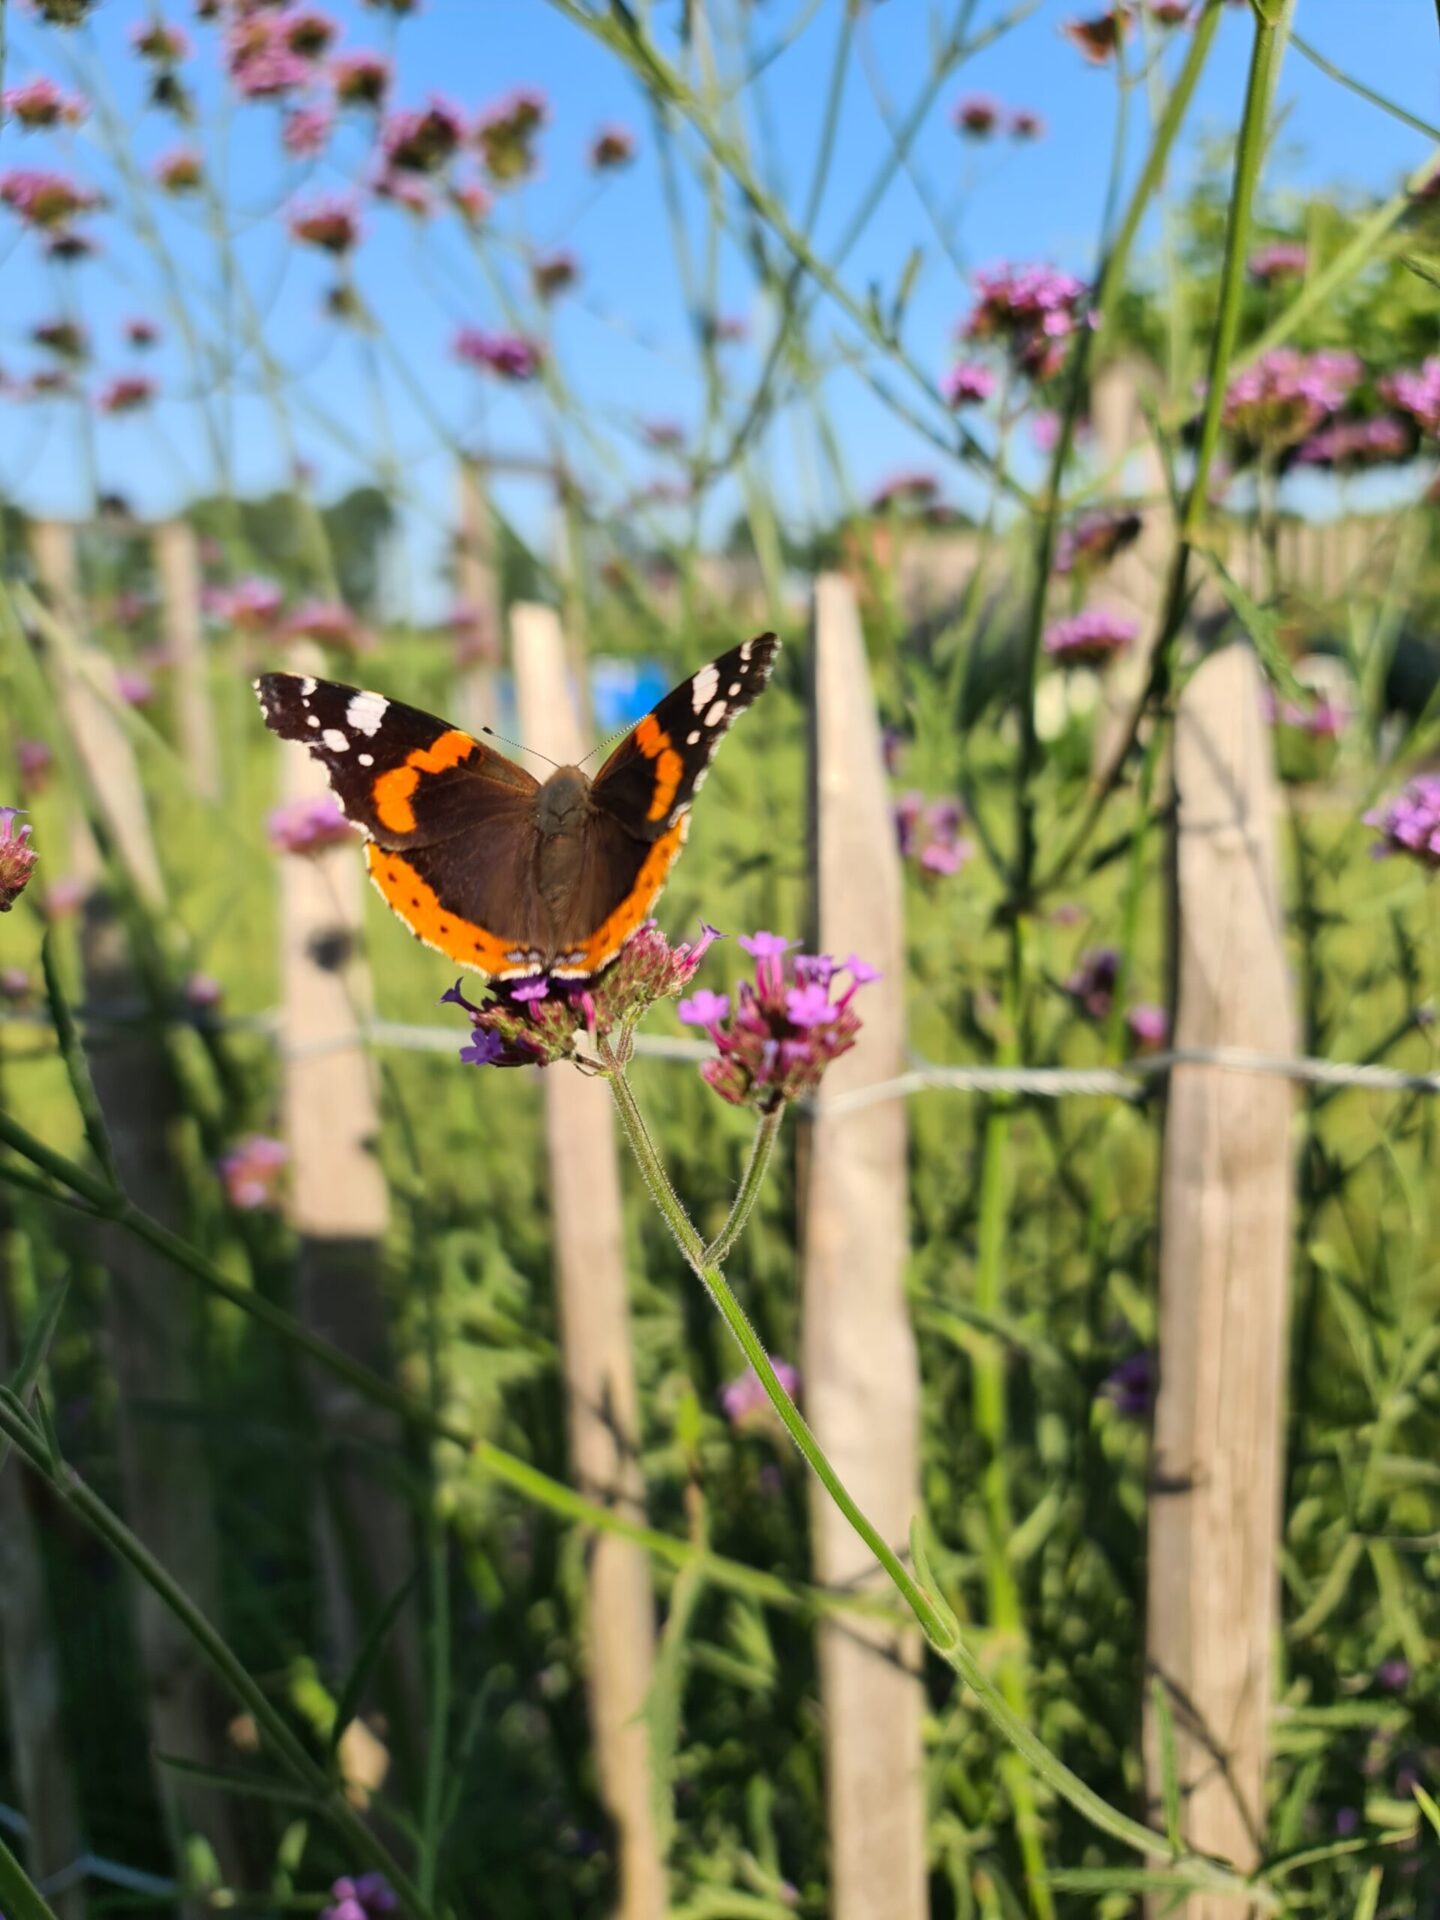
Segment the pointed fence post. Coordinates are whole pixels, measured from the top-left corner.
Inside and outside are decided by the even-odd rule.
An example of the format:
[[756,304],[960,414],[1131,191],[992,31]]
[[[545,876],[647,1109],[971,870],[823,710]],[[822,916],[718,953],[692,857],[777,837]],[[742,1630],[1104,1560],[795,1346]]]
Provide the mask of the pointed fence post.
[[[1163,1147],[1158,1395],[1150,1498],[1147,1661],[1169,1700],[1176,1730],[1185,1837],[1192,1847],[1249,1869],[1259,1857],[1278,1606],[1278,1557],[1293,1148],[1293,1089],[1287,1080],[1199,1064],[1175,1066],[1170,1077]],[[1275,840],[1276,792],[1258,668],[1250,649],[1235,644],[1210,657],[1190,680],[1179,702],[1175,737],[1176,841],[1177,1049],[1247,1048],[1280,1055],[1294,1044]],[[1241,1920],[1246,1904],[1206,1894],[1151,1908],[1191,1920]],[[1154,1805],[1162,1805],[1158,1726],[1147,1708],[1147,1785]]]
[[[379,1157],[380,1117],[374,1070],[361,1028],[372,1012],[370,977],[362,947],[364,874],[357,843],[279,860],[284,1137],[290,1153],[290,1217],[299,1237],[297,1296],[300,1315],[311,1330],[382,1375],[391,1370],[382,1260],[389,1199]],[[322,1452],[322,1489],[316,1521],[329,1652],[335,1675],[344,1678],[363,1648],[369,1625],[415,1561],[416,1539],[403,1493],[403,1435],[398,1421],[324,1368],[306,1369],[312,1419]],[[387,1645],[380,1684],[365,1701],[390,1708],[392,1730],[410,1759],[416,1756],[421,1692],[414,1612],[408,1605]],[[284,802],[320,799],[330,791],[324,770],[306,751],[280,746]],[[326,669],[318,647],[295,648],[293,670],[321,675]]]
[[[883,979],[865,991],[863,1037],[826,1075],[811,1128],[804,1220],[802,1380],[808,1418],[835,1467],[873,1523],[902,1555],[919,1505],[919,1373],[903,1282],[908,1251],[906,1125],[903,1104],[892,1100],[847,1113],[827,1111],[835,1098],[904,1071],[904,953],[901,874],[884,772],[880,731],[853,588],[842,575],[822,575],[815,583],[813,623],[812,826],[818,948],[841,958],[854,951],[882,970]],[[823,1623],[819,1635],[834,1920],[925,1920],[927,1912],[920,1635],[856,1619]],[[852,1592],[878,1575],[869,1554],[818,1487],[811,1504],[816,1573],[825,1586]]]
[[[218,1617],[219,1573],[214,1496],[204,1448],[195,1441],[177,1446],[174,1427],[154,1410],[202,1407],[202,1311],[166,1262],[115,1227],[98,1227],[95,1244],[107,1273],[106,1328],[109,1357],[119,1388],[116,1423],[125,1511],[136,1533],[206,1614]],[[117,861],[143,909],[162,911],[165,895],[139,770],[121,719],[112,662],[87,640],[72,526],[52,520],[31,526],[32,552],[56,625],[46,636],[45,657],[68,729]],[[178,1225],[186,1218],[186,1195],[177,1173],[172,1135],[181,1106],[169,1060],[145,1022],[98,1025],[87,1035],[87,1055],[121,1179],[132,1202],[162,1221]],[[218,1767],[231,1758],[222,1733],[230,1714],[191,1639],[147,1586],[136,1586],[136,1625],[154,1750]],[[81,822],[75,863],[88,888],[80,936],[86,998],[100,1008],[140,1000],[144,990],[92,836]],[[204,1834],[231,1884],[243,1883],[244,1863],[232,1801],[168,1769],[159,1769],[156,1780],[179,1860],[190,1831]],[[199,1914],[204,1904],[185,1901],[184,1910]]]
[[[584,1494],[640,1522],[646,1515],[639,1452],[639,1415],[629,1328],[619,1174],[612,1108],[605,1083],[563,1066],[547,1071],[544,1081],[555,1277],[570,1453],[577,1486]],[[655,1615],[649,1563],[640,1547],[601,1533],[588,1547],[586,1646],[587,1685],[600,1792],[617,1829],[620,1873],[619,1920],[662,1920],[668,1906],[657,1824],[645,1709],[655,1666]],[[521,727],[528,742],[560,761],[577,761],[585,748],[569,683],[561,625],[551,608],[521,603],[512,610],[512,645]]]
[[503,607],[494,516],[483,471],[477,460],[461,455],[456,468],[458,519],[455,553],[457,597],[467,616],[468,630],[456,638],[459,657],[456,716],[460,723],[473,731],[495,719],[495,678],[501,662]]
[[219,799],[221,776],[201,619],[202,579],[197,536],[187,521],[176,519],[160,523],[153,531],[154,564],[160,587],[164,642],[174,670],[181,758],[196,792],[207,800]]

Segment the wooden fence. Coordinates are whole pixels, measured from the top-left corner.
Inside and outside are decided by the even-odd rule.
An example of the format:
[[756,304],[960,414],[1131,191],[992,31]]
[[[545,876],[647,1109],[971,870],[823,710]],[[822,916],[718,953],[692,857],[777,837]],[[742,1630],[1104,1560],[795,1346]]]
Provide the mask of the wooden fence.
[[[1268,1742],[1289,1181],[1288,1086],[1194,1066],[1171,1080],[1162,1211],[1160,1377],[1152,1531],[1149,1654],[1180,1728],[1187,1837],[1243,1864],[1254,1857]],[[862,950],[886,975],[868,1008],[866,1042],[835,1070],[809,1127],[804,1195],[804,1394],[820,1441],[898,1552],[918,1506],[918,1366],[903,1294],[907,1254],[906,1127],[901,1102],[830,1104],[902,1074],[905,1056],[902,892],[863,636],[849,585],[829,576],[814,587],[811,765],[815,933],[829,951]],[[388,1205],[374,1150],[381,1115],[360,1029],[367,1005],[357,863],[349,849],[281,869],[286,1132],[295,1163],[293,1222],[302,1239],[301,1311],[311,1327],[374,1367],[387,1364],[381,1257]],[[1198,673],[1182,706],[1176,745],[1178,1040],[1185,1045],[1284,1047],[1290,1028],[1275,877],[1273,792],[1253,661],[1233,648]],[[645,1511],[614,1137],[604,1088],[557,1070],[545,1084],[556,1289],[572,1464],[579,1488],[638,1520]],[[922,1920],[928,1906],[919,1643],[914,1635],[832,1624],[821,1628],[820,1662],[836,1920]],[[655,1599],[642,1550],[605,1535],[588,1548],[587,1682],[601,1792],[618,1831],[623,1920],[662,1920],[668,1898],[643,1717],[654,1661]],[[39,529],[35,554],[55,615],[52,663],[74,735],[129,882],[155,902],[160,881],[132,750],[92,655],[63,530]],[[333,1511],[377,1590],[380,1570],[403,1565],[404,1510],[359,1464],[398,1441],[393,1425],[317,1378],[311,1385],[332,1471],[323,1528],[333,1651],[352,1654],[362,1623],[349,1615]],[[195,1466],[136,1441],[121,1454],[137,1525],[201,1597],[213,1587],[213,1508]],[[146,1361],[117,1324],[122,1419],[149,1400],[194,1403],[172,1279],[114,1243],[104,1254],[147,1327],[168,1315],[172,1333]],[[183,755],[199,790],[217,791],[196,618],[197,568],[184,529],[159,532],[157,564],[182,685]],[[526,738],[562,760],[581,747],[557,617],[541,607],[516,607],[510,633]],[[213,1745],[212,1716],[166,1621],[142,1622],[159,1746],[203,1758]],[[125,1100],[101,1053],[96,1073],[137,1198],[174,1217],[162,1157],[170,1114]],[[472,474],[464,480],[464,592],[497,622],[499,603],[485,502]],[[816,1579],[847,1589],[866,1580],[865,1557],[825,1500],[813,1509]],[[103,1000],[133,989],[113,933],[87,946],[91,996]],[[493,699],[499,629],[469,662],[468,719],[480,719]],[[223,1806],[169,1786],[178,1840],[194,1824],[224,1835]],[[304,754],[276,748],[287,794],[319,792],[319,774]],[[69,1833],[74,1813],[21,1778],[46,1833]],[[395,1644],[399,1693],[417,1701],[416,1648],[402,1627]],[[116,1051],[113,1070],[129,1085],[152,1068]],[[1218,1920],[1221,1905],[1191,1901],[1188,1920]]]

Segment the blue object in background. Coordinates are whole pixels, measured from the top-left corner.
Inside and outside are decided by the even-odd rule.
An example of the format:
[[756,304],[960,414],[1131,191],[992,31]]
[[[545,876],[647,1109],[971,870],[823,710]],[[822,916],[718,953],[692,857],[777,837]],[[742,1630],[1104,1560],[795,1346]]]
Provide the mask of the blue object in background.
[[602,736],[635,725],[670,690],[671,674],[657,661],[601,656],[591,662],[591,693],[596,729]]

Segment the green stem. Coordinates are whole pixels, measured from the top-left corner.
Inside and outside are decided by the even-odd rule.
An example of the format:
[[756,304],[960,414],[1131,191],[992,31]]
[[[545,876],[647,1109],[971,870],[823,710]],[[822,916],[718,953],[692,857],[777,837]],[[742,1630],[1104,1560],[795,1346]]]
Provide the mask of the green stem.
[[390,1853],[349,1807],[339,1787],[303,1745],[219,1633],[150,1552],[71,1467],[52,1457],[42,1434],[12,1397],[0,1394],[0,1429],[32,1468],[67,1505],[79,1520],[129,1565],[179,1623],[237,1702],[251,1715],[286,1773],[310,1796],[356,1858],[385,1875],[404,1910],[414,1920],[433,1920],[432,1908]]
[[783,1107],[762,1116],[752,1141],[744,1174],[729,1215],[721,1230],[704,1250],[705,1261],[715,1265],[722,1263],[744,1229],[763,1183],[783,1118]]

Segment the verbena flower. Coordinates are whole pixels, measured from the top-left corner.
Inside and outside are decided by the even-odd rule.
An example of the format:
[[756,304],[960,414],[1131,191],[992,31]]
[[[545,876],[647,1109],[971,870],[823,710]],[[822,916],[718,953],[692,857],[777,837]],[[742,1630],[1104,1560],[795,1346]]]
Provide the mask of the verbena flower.
[[1045,652],[1063,666],[1104,667],[1130,647],[1139,631],[1137,623],[1100,608],[1092,608],[1054,622],[1046,630],[1043,643]]
[[947,799],[926,803],[920,793],[912,791],[901,795],[894,805],[893,816],[901,856],[913,861],[924,876],[947,877],[958,872],[974,854],[973,844],[959,832],[965,811],[959,800]]
[[1126,1011],[1126,1025],[1134,1045],[1140,1053],[1158,1052],[1165,1046],[1169,1037],[1169,1019],[1165,1008],[1148,1003],[1137,1003]]
[[[732,1429],[741,1430],[761,1425],[774,1415],[774,1408],[755,1370],[752,1366],[722,1386],[718,1396],[721,1409]],[[779,1383],[791,1400],[799,1401],[800,1377],[797,1369],[782,1358],[771,1355],[771,1363]]]
[[30,843],[31,828],[28,822],[17,825],[21,810],[12,807],[0,807],[0,912],[8,912],[28,884],[38,856]]
[[279,852],[303,855],[312,854],[353,840],[354,830],[333,794],[328,792],[321,795],[294,800],[273,810],[267,819],[267,833],[272,847]]
[[681,1019],[704,1028],[718,1051],[699,1070],[709,1086],[730,1103],[772,1111],[783,1103],[815,1092],[827,1066],[852,1048],[862,1025],[852,1002],[859,988],[880,976],[855,955],[838,965],[830,956],[791,954],[795,944],[764,930],[739,942],[755,962],[755,980],[741,982],[732,996],[705,995],[681,1004]]
[[428,180],[420,175],[384,167],[374,178],[371,185],[372,194],[378,200],[392,204],[420,219],[428,218],[435,208]]
[[532,259],[530,270],[532,284],[538,297],[543,300],[549,300],[572,287],[579,278],[579,267],[575,256],[566,250],[553,253]]
[[1276,453],[1298,444],[1341,408],[1361,377],[1363,369],[1357,355],[1347,351],[1319,351],[1307,354],[1297,349],[1284,347],[1269,351],[1232,379],[1226,392],[1222,414],[1223,424],[1246,443]]
[[289,1158],[289,1151],[281,1141],[255,1133],[246,1137],[219,1158],[217,1169],[229,1204],[238,1210],[252,1211],[275,1206],[278,1202],[277,1187]]
[[1131,8],[1126,4],[1116,4],[1096,16],[1084,19],[1073,19],[1063,22],[1061,30],[1092,64],[1103,64],[1116,54],[1131,24]]
[[382,106],[390,88],[392,76],[390,62],[383,56],[369,49],[336,56],[328,69],[337,102],[343,106],[356,105],[371,108]]
[[31,168],[10,169],[0,177],[0,201],[29,225],[43,230],[63,225],[79,213],[91,211],[102,205],[101,197],[93,190],[56,171]]
[[131,31],[131,43],[141,57],[161,65],[174,65],[187,58],[191,50],[188,37],[182,29],[161,20],[152,20],[133,27]]
[[973,279],[977,300],[960,333],[968,341],[994,340],[1005,349],[1017,369],[1036,381],[1051,377],[1063,362],[1066,343],[1080,328],[1093,324],[1087,288],[1078,278],[1046,265],[1000,266],[979,271]]
[[1382,839],[1375,851],[1378,858],[1391,854],[1404,854],[1432,868],[1440,865],[1440,775],[1424,774],[1415,778],[1392,800],[1364,816],[1365,823],[1379,829]]
[[336,1880],[331,1887],[331,1904],[322,1910],[321,1920],[385,1920],[397,1910],[398,1901],[385,1876],[373,1872],[355,1877],[346,1876]]
[[1106,947],[1084,951],[1064,987],[1085,1013],[1098,1020],[1109,1016],[1120,969],[1120,955],[1115,949]]
[[231,21],[226,35],[226,62],[229,75],[240,95],[249,99],[278,99],[309,85],[314,77],[314,65],[290,44],[287,36],[288,20],[283,13],[252,10]]
[[1079,574],[1083,576],[1099,570],[1134,543],[1143,529],[1142,516],[1130,509],[1096,509],[1082,514],[1069,526],[1062,529],[1056,544],[1054,571],[1061,575]]
[[359,241],[362,231],[359,214],[352,200],[336,195],[292,207],[288,221],[290,232],[298,240],[340,257],[352,251]]
[[292,51],[306,60],[315,61],[327,52],[339,31],[338,24],[332,17],[313,8],[303,8],[296,11],[287,11],[282,14],[284,42]]
[[1277,241],[1260,246],[1251,253],[1247,263],[1247,270],[1251,278],[1268,287],[1285,279],[1302,277],[1307,269],[1309,253],[1304,243],[1292,241]]
[[328,145],[334,124],[332,113],[326,106],[297,106],[287,113],[282,125],[281,138],[285,151],[296,158],[312,157],[322,153]]
[[192,1009],[202,1012],[216,1010],[223,1001],[224,991],[222,984],[213,977],[202,973],[194,973],[185,980],[183,991],[185,1000]]
[[167,192],[177,195],[198,190],[203,177],[203,160],[199,152],[191,147],[173,150],[156,161],[153,170],[155,180]]
[[387,169],[429,176],[440,172],[456,154],[465,136],[465,122],[459,110],[439,97],[432,97],[426,108],[397,111],[386,118],[380,139]]
[[40,794],[47,784],[54,765],[54,753],[45,742],[34,739],[20,739],[15,744],[15,762],[22,792],[28,797]]
[[277,617],[283,605],[284,593],[275,583],[252,575],[230,586],[209,589],[203,598],[206,609],[216,618],[243,629],[256,630],[270,625]]
[[1297,463],[1335,470],[1350,470],[1402,461],[1412,457],[1416,450],[1416,434],[1410,423],[1388,414],[1363,420],[1341,420],[1332,423],[1301,443],[1295,454]]
[[1149,0],[1150,17],[1162,26],[1171,27],[1187,24],[1191,16],[1191,0]]
[[1158,1385],[1158,1370],[1156,1354],[1144,1350],[1123,1361],[1110,1372],[1102,1383],[1100,1393],[1111,1402],[1122,1417],[1139,1419],[1147,1417],[1153,1409]]
[[597,1046],[602,1042],[621,1065],[629,1058],[631,1035],[638,1020],[660,998],[678,998],[690,983],[705,953],[719,934],[707,925],[696,942],[670,945],[653,920],[645,923],[604,973],[589,980],[558,980],[539,975],[513,982],[487,982],[484,999],[477,1003],[466,997],[461,980],[442,997],[442,1003],[459,1005],[471,1018],[471,1037],[459,1056],[468,1065],[545,1066],[568,1060],[595,1071]]
[[43,130],[65,125],[78,125],[85,119],[88,109],[82,98],[64,93],[50,78],[41,76],[15,87],[6,89],[3,94],[4,111],[24,130]]
[[119,698],[128,706],[139,709],[152,704],[156,693],[154,682],[147,673],[133,668],[121,668],[116,671],[115,688]]
[[1440,355],[1426,359],[1421,368],[1401,370],[1381,381],[1381,390],[1391,402],[1410,415],[1424,432],[1431,435],[1440,435]]
[[1291,700],[1278,701],[1269,687],[1263,689],[1261,701],[1263,716],[1272,724],[1319,739],[1333,740],[1339,737],[1348,723],[1349,716],[1345,708],[1328,693],[1321,691],[1307,707]]
[[466,223],[472,226],[477,226],[490,216],[493,205],[492,197],[486,188],[477,181],[463,181],[457,182],[452,180],[447,189],[449,201]]
[[635,157],[635,138],[627,129],[617,125],[609,125],[600,129],[591,142],[588,155],[588,164],[596,172],[613,171],[629,165]]
[[901,471],[889,477],[876,489],[871,498],[871,509],[877,512],[923,508],[928,507],[935,499],[939,490],[939,482],[933,474],[922,470]]
[[961,100],[954,109],[953,118],[957,130],[970,137],[984,138],[996,130],[1002,111],[1000,103],[990,96],[974,95]]
[[46,234],[43,245],[47,258],[58,263],[67,264],[94,257],[101,250],[99,242],[89,235],[71,228],[60,228]]
[[541,352],[538,346],[518,335],[490,333],[477,328],[465,327],[455,336],[454,351],[458,359],[511,381],[523,382],[535,378],[541,363]]
[[964,362],[951,369],[944,377],[941,384],[942,397],[951,408],[958,408],[964,405],[983,403],[991,397],[996,385],[996,377],[990,370],[976,363]]
[[131,347],[140,350],[147,350],[157,344],[160,338],[160,329],[156,323],[144,316],[133,316],[124,323],[124,337]]
[[519,89],[483,112],[475,125],[473,137],[488,175],[498,185],[508,186],[534,171],[536,165],[535,140],[549,113],[548,104],[542,94],[532,89]]
[[115,377],[104,386],[96,397],[96,407],[102,413],[109,415],[120,415],[140,410],[149,405],[156,393],[155,382],[146,375],[130,374]]
[[361,648],[363,636],[353,613],[341,603],[313,599],[301,603],[285,619],[281,629],[282,637],[288,640],[308,639],[340,651],[353,652]]
[[30,337],[34,344],[67,360],[78,362],[87,358],[89,353],[89,337],[84,327],[77,322],[64,318],[35,323],[30,330]]
[[1017,109],[1010,115],[1007,130],[1012,139],[1021,140],[1033,140],[1043,137],[1045,130],[1045,123],[1039,114],[1030,109]]
[[8,966],[0,970],[0,998],[14,1004],[22,1004],[30,998],[32,991],[30,976],[23,967]]

